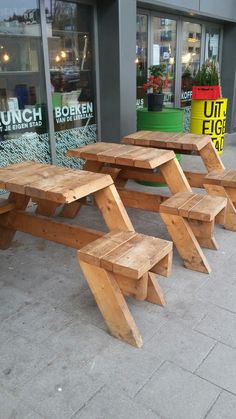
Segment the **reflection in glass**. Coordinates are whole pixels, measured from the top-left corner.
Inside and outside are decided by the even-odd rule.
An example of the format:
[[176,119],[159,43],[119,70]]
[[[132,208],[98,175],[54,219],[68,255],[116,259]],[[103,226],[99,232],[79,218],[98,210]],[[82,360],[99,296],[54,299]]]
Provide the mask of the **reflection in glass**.
[[137,80],[137,107],[139,108],[144,106],[144,98],[146,95],[144,91],[143,86],[147,79],[147,54],[148,32],[148,24],[147,15],[139,14],[138,13],[136,23],[136,58]]
[[163,88],[164,97],[164,101],[165,105],[174,106],[174,93],[175,71],[176,49],[176,21],[174,20],[156,17],[152,17],[152,31],[153,35],[152,42],[152,65],[157,65],[161,64],[164,66],[165,70],[166,77],[168,81],[168,84],[164,90]]
[[41,41],[41,24],[38,0],[26,0],[21,2],[15,1],[11,1],[12,7],[5,7],[0,9],[0,166],[10,163],[26,159],[31,159],[43,161],[50,161],[50,156],[47,131],[48,129],[46,115],[46,99]]
[[205,49],[205,60],[211,59],[217,62],[219,61],[219,49],[220,33],[220,29],[215,27],[207,27],[206,30]]
[[92,7],[81,4],[74,1],[69,2],[58,0],[46,0],[46,13],[48,40],[50,73],[52,98],[56,144],[57,160],[59,164],[80,167],[81,161],[78,159],[72,159],[65,156],[66,150],[90,142],[96,141],[95,106],[95,96],[93,74],[93,48],[91,40],[93,27],[92,24]]
[[191,106],[192,88],[192,80],[200,66],[200,59],[201,37],[201,25],[196,23],[188,22],[183,22],[183,30],[182,61],[182,73],[181,96],[181,107]]

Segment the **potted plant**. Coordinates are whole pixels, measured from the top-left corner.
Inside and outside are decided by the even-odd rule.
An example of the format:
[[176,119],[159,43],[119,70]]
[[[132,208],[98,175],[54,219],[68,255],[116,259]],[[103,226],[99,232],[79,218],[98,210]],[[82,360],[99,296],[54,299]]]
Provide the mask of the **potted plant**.
[[201,67],[197,72],[193,80],[192,95],[192,99],[208,99],[212,100],[217,99],[221,97],[219,82],[218,68],[215,62],[211,60],[207,60]]
[[147,93],[148,107],[148,111],[162,111],[163,103],[164,99],[163,88],[167,86],[166,85],[168,82],[165,77],[164,74],[164,69],[162,65],[156,65],[149,67],[149,69],[150,74],[146,83],[142,86]]

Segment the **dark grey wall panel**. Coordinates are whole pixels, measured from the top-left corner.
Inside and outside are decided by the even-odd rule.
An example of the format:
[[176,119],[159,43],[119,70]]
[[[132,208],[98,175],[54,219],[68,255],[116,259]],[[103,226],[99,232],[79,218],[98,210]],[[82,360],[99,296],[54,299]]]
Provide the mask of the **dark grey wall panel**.
[[121,129],[120,133],[121,137],[136,130],[136,111],[135,113],[136,105],[136,65],[135,61],[136,57],[136,0],[119,0],[120,37],[120,85],[121,89],[120,94]]
[[176,7],[176,9],[180,8],[178,9],[193,10],[198,11],[199,9],[199,0],[170,0],[166,1],[150,0],[144,0],[144,2],[152,4],[158,4],[164,7]]
[[200,0],[200,12],[207,14],[211,16],[217,17],[221,19],[226,19],[232,21],[236,21],[236,0]]
[[136,116],[135,112],[136,96],[136,67],[135,62],[136,40],[136,0],[99,0],[98,5],[98,32],[100,83],[100,95],[101,105],[100,109],[101,119],[101,139],[109,141],[119,141],[122,136],[136,129]]
[[236,129],[236,73],[236,56],[235,51],[236,29],[236,24],[226,24],[224,30],[223,48],[222,57],[221,78],[222,86],[222,90],[223,96],[228,98],[227,124],[227,132],[231,132]]

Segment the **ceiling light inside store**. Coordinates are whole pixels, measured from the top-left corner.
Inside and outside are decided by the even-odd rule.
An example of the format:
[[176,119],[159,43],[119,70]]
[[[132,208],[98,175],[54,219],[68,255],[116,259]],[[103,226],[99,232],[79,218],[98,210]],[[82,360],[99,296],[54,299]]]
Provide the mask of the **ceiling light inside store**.
[[60,62],[61,59],[59,55],[58,54],[55,58],[56,63],[57,62]]
[[8,62],[10,59],[10,57],[6,52],[3,56],[3,60],[4,62]]
[[191,55],[192,54],[188,53],[182,56],[182,63],[186,63],[185,64],[189,63],[190,59],[191,59]]
[[62,58],[66,58],[66,52],[62,50],[60,54]]

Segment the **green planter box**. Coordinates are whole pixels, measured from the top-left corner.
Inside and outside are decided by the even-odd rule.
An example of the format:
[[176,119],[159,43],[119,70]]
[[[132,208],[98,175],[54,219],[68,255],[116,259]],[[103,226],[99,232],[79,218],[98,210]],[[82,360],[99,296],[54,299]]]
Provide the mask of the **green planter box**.
[[[184,113],[184,109],[180,108],[163,108],[163,110],[159,112],[152,112],[147,110],[147,108],[137,109],[137,131],[144,130],[154,131],[173,132],[183,132]],[[138,183],[150,186],[167,186],[163,183],[143,181]],[[176,157],[179,162],[181,159],[181,155],[176,153]]]

